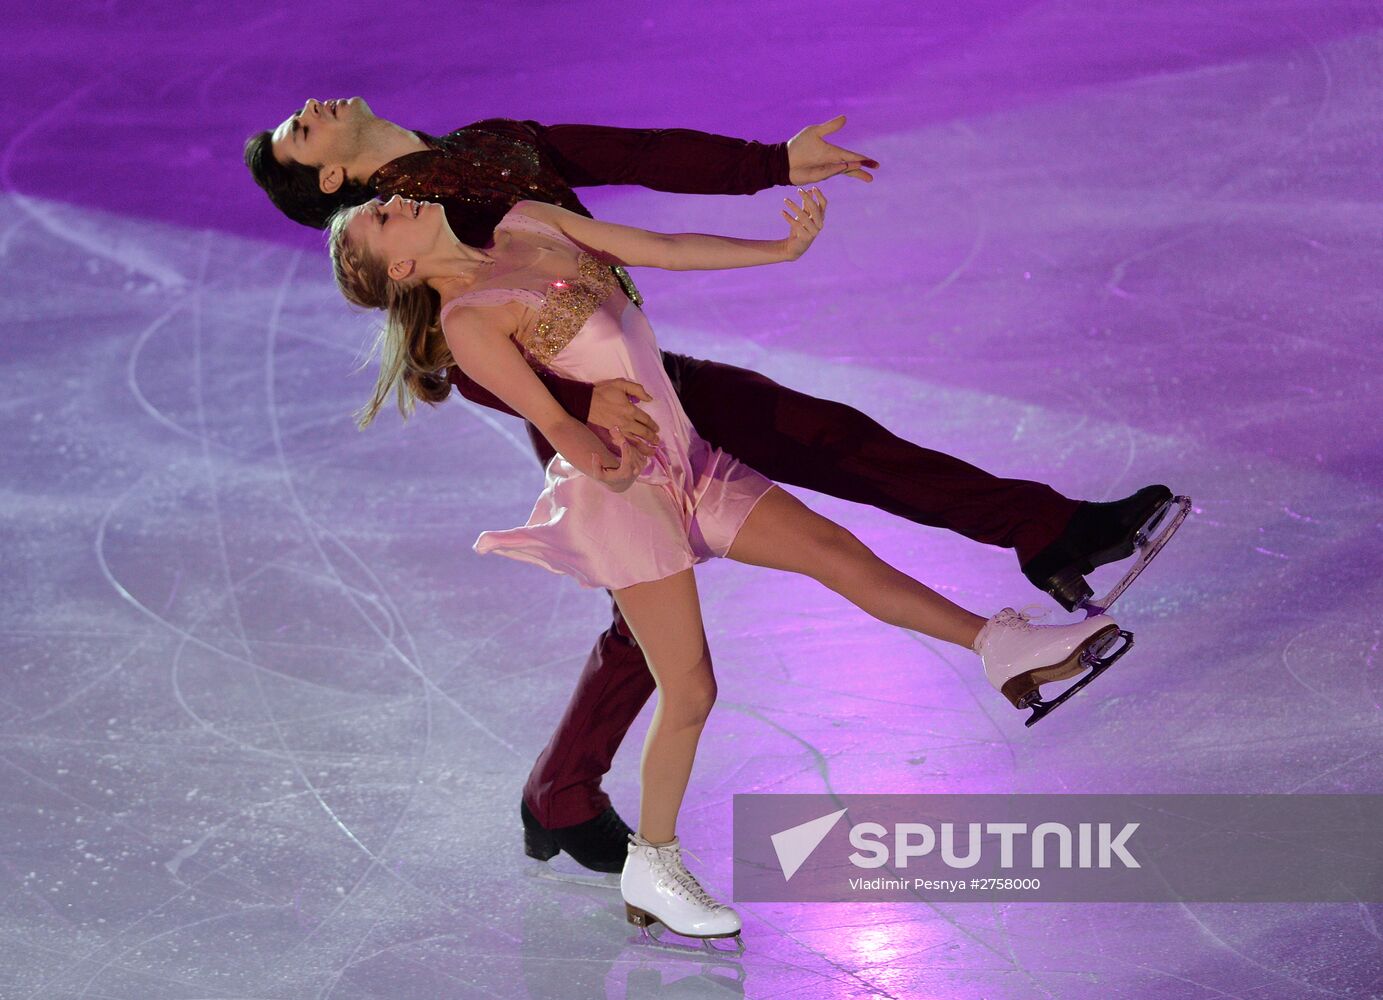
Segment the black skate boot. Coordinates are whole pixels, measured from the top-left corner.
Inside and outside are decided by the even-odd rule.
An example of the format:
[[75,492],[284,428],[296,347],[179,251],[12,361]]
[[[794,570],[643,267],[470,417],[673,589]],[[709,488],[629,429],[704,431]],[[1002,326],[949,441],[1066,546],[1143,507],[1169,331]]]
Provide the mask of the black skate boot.
[[606,873],[622,873],[628,854],[628,838],[633,831],[611,806],[598,816],[579,824],[551,829],[543,827],[521,797],[521,816],[524,827],[525,855],[544,862],[564,850],[577,862],[590,870]]
[[1070,611],[1087,604],[1093,592],[1083,576],[1095,568],[1131,555],[1150,531],[1160,523],[1175,497],[1165,485],[1150,485],[1121,500],[1110,502],[1081,502],[1062,536],[1020,568],[1032,584],[1050,594],[1065,610]]

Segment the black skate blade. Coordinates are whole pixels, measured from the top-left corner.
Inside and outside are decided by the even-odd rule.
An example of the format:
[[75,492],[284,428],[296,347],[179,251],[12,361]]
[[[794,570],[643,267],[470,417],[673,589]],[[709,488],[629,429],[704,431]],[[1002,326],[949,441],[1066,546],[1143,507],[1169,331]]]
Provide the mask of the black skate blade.
[[1169,512],[1180,503],[1181,497],[1172,497],[1156,509],[1136,533],[1135,542],[1135,549],[1140,549],[1146,546],[1150,537],[1154,536]]
[[[1141,573],[1171,538],[1190,513],[1192,500],[1185,496],[1175,496],[1154,513],[1139,531],[1135,551],[1137,558],[1121,580],[1100,598],[1088,597],[1077,605],[1078,609],[1085,611],[1087,618],[1106,612]],[[1175,513],[1168,520],[1168,516],[1174,509]]]
[[[1133,644],[1133,634],[1125,630],[1119,630],[1096,642],[1082,656],[1082,662],[1090,665],[1091,670],[1050,702],[1035,696],[1022,706],[1033,709],[1032,714],[1024,723],[1025,727],[1031,727],[1087,685],[1121,658]],[[1113,653],[1108,653],[1109,648],[1119,639],[1124,640]]]
[[620,889],[621,873],[605,873],[583,868],[578,871],[571,871],[560,868],[548,862],[533,860],[524,865],[524,873],[529,878],[601,889]]

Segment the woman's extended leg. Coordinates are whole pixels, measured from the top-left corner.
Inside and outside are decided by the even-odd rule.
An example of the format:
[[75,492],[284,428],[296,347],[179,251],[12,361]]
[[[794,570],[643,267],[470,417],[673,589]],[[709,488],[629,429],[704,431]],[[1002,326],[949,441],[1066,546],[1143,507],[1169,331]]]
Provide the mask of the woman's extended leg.
[[974,641],[986,619],[964,609],[881,560],[849,530],[811,510],[792,495],[776,485],[760,499],[739,530],[726,556],[736,561],[801,573],[817,580],[878,619],[972,649]]
[[712,664],[704,632],[694,574],[690,568],[669,577],[612,591],[621,611],[642,650],[657,686],[658,700],[646,738],[641,763],[641,791],[638,835],[655,843],[666,843],[676,836],[676,820],[691,771],[699,737],[717,695]]

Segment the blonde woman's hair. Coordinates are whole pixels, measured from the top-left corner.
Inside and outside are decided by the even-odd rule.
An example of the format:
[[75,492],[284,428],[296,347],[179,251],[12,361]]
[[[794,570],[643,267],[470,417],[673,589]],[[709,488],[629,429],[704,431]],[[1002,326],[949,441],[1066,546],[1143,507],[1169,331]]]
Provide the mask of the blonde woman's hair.
[[380,360],[378,378],[370,401],[353,414],[361,431],[369,425],[392,392],[404,421],[412,414],[418,399],[433,406],[445,401],[452,389],[445,370],[455,363],[439,326],[440,298],[437,292],[425,284],[406,286],[389,278],[386,262],[374,256],[347,235],[348,226],[367,206],[355,206],[336,211],[328,222],[329,251],[335,283],[347,301],[362,308],[385,311],[387,315],[368,356],[355,371],[363,369],[376,354]]

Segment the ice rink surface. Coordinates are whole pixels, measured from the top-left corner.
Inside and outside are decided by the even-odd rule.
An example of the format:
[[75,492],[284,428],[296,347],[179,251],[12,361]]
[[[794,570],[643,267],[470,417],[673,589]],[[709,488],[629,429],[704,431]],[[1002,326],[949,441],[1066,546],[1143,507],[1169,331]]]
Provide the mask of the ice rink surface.
[[[1383,499],[1380,326],[1383,7],[1286,1],[1274,3],[769,4],[328,6],[83,4],[8,13],[0,182],[3,314],[4,580],[0,713],[0,997],[13,998],[707,997],[1352,1000],[1383,995],[1383,906],[1363,904],[744,905],[746,953],[735,962],[666,954],[636,943],[616,886],[565,882],[522,854],[518,794],[609,611],[604,592],[469,548],[480,530],[522,524],[542,481],[519,422],[454,397],[405,425],[389,413],[363,434],[351,423],[374,378],[352,373],[373,328],[334,292],[320,237],[277,216],[240,166],[240,143],[311,97],[366,95],[377,113],[436,134],[489,115],[644,127],[683,126],[772,142],[844,112],[839,141],[881,161],[873,185],[833,178],[827,231],[796,264],[722,272],[635,272],[663,347],[754,368],[792,387],[851,403],[911,440],[1084,499],[1114,499],[1156,481],[1195,498],[1192,519],[1117,607],[1137,649],[1035,729],[989,687],[973,658],[873,620],[810,580],[715,560],[697,571],[719,688],[678,827],[709,890],[729,897],[731,795],[740,792],[1379,792],[1383,744]],[[1046,600],[1020,576],[1012,553],[796,489],[902,569],[980,613]],[[658,230],[778,237],[781,190],[719,198],[610,187],[577,191],[599,217]],[[603,785],[632,825],[649,704]]]

